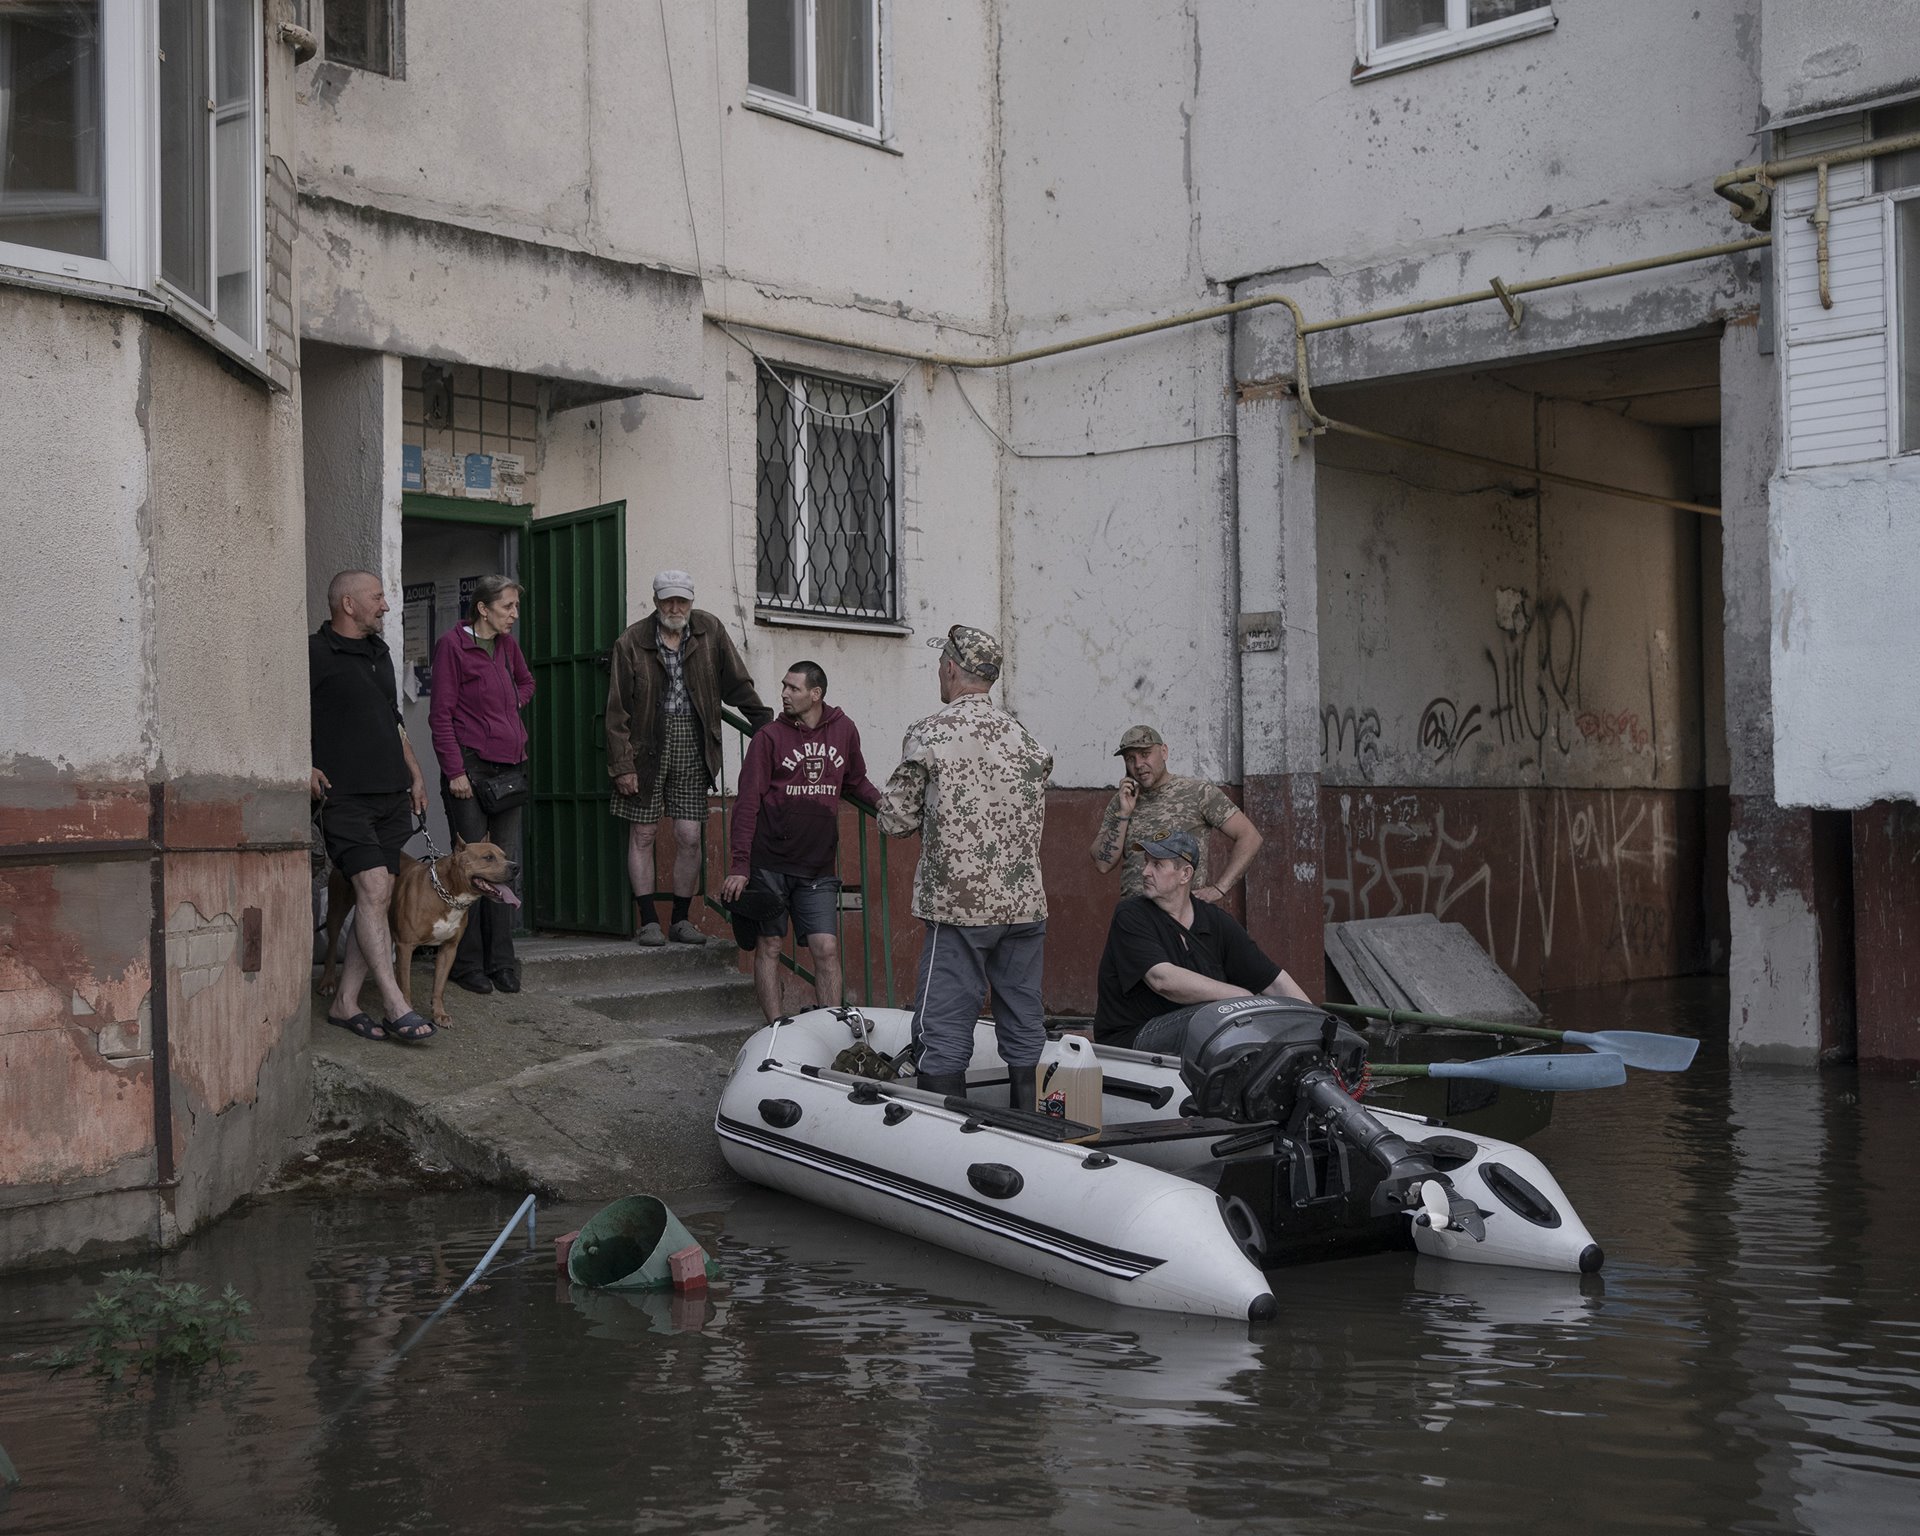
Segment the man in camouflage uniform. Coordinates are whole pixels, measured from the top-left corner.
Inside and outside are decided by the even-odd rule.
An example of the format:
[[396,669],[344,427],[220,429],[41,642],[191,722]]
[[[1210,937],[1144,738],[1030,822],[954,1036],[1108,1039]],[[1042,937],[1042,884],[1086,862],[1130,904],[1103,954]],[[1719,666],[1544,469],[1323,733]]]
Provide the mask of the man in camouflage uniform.
[[1051,755],[987,695],[1003,664],[1001,649],[990,633],[955,625],[938,644],[941,710],[911,725],[879,806],[879,824],[888,835],[922,837],[911,910],[926,926],[915,1005],[919,1084],[930,1091],[964,1095],[980,997],[989,985],[1000,1052],[1010,1069],[1012,1106],[1033,1108],[1037,1065],[1045,1040],[1040,978],[1047,906],[1041,878],[1041,842]]
[[[1248,869],[1264,838],[1249,818],[1216,786],[1204,780],[1174,775],[1167,771],[1167,745],[1151,726],[1137,725],[1125,731],[1115,755],[1123,758],[1127,772],[1106,810],[1090,854],[1100,872],[1108,872],[1124,857],[1121,897],[1144,895],[1142,842],[1161,841],[1178,830],[1191,834],[1199,850],[1192,895],[1217,904]],[[1234,845],[1219,879],[1208,879],[1207,850],[1209,828],[1223,832]]]

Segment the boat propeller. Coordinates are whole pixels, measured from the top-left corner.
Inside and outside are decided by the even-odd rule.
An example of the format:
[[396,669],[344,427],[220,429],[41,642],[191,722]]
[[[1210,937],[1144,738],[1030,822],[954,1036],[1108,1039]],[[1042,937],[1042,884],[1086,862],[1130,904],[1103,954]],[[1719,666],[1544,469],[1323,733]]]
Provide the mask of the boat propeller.
[[1472,1202],[1463,1197],[1441,1178],[1431,1178],[1419,1185],[1419,1204],[1409,1212],[1415,1225],[1462,1232],[1478,1241],[1484,1241],[1486,1232],[1484,1213]]

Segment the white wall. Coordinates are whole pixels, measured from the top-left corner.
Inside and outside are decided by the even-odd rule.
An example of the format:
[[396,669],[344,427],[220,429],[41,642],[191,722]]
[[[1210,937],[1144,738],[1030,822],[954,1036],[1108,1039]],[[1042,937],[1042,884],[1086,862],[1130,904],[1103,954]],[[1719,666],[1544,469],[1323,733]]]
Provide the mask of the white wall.
[[149,517],[148,434],[139,409],[145,378],[145,321],[131,314],[11,288],[0,288],[0,417],[10,470],[0,482],[0,533],[24,599],[0,607],[0,772],[28,778],[50,773],[141,777],[151,765],[155,748],[151,700],[151,578],[146,533]]
[[[1056,746],[1055,783],[1082,788],[1113,783],[1115,742],[1131,723],[1151,723],[1166,736],[1176,771],[1238,778],[1237,680],[1234,663],[1231,362],[1226,321],[1023,365],[1003,382],[1011,456],[1003,505],[1014,694],[1028,723]],[[1073,3],[1000,8],[1006,297],[1011,345],[1020,349],[1135,323],[1218,301],[1201,271],[1198,216],[1205,168],[1195,159],[1199,52],[1217,11]],[[969,393],[989,412],[995,379],[968,377]],[[1232,48],[1233,17],[1225,17],[1218,45]]]
[[[754,359],[716,330],[708,332],[704,399],[694,402],[647,397],[564,412],[552,419],[540,471],[542,516],[625,499],[628,548],[628,618],[651,612],[651,577],[660,568],[685,568],[695,579],[697,605],[718,615],[744,653],[763,701],[777,709],[779,679],[796,659],[815,659],[830,675],[829,698],[859,724],[875,778],[892,769],[905,726],[938,706],[935,657],[924,641],[955,623],[1001,628],[1001,562],[989,518],[997,502],[997,448],[954,398],[952,378],[919,368],[759,337],[780,362],[890,383],[908,373],[895,400],[898,445],[897,528],[901,614],[910,634],[874,634],[760,622],[755,619],[756,433]],[[732,743],[728,743],[728,780],[738,764]]]
[[1763,0],[1763,95],[1768,117],[1775,118],[1834,105],[1859,102],[1920,87],[1920,34],[1910,0]]
[[1771,485],[1773,738],[1776,798],[1783,804],[1854,810],[1881,799],[1920,800],[1920,544],[1920,459],[1912,458],[1780,475]]

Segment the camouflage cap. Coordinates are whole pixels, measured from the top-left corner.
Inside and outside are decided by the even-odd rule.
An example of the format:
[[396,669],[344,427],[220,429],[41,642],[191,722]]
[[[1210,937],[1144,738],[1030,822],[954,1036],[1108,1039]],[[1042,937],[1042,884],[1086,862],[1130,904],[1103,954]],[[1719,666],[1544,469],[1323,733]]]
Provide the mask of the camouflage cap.
[[1003,659],[1001,647],[996,639],[986,631],[962,625],[953,625],[944,637],[934,637],[928,640],[929,646],[941,648],[943,655],[950,655],[962,670],[990,682],[999,676]]
[[1160,745],[1165,745],[1164,739],[1153,727],[1145,725],[1137,725],[1130,728],[1123,734],[1119,746],[1113,755],[1119,756],[1128,751]]
[[1199,847],[1194,837],[1186,831],[1177,830],[1156,841],[1137,840],[1131,844],[1132,850],[1142,852],[1149,858],[1164,859],[1183,859],[1192,867],[1198,869]]

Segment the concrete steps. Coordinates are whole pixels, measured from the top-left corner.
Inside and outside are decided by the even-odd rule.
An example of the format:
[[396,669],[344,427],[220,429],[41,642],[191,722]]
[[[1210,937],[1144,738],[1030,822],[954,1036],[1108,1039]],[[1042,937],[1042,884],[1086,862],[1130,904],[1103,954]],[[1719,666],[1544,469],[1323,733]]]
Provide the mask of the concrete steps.
[[730,943],[712,942],[702,947],[671,945],[663,949],[646,949],[618,940],[558,936],[535,939],[517,946],[522,966],[523,989],[539,988],[604,1017],[633,1025],[636,1038],[700,1040],[720,1048],[725,1037],[743,1039],[762,1023],[751,978],[737,969],[737,949]]

